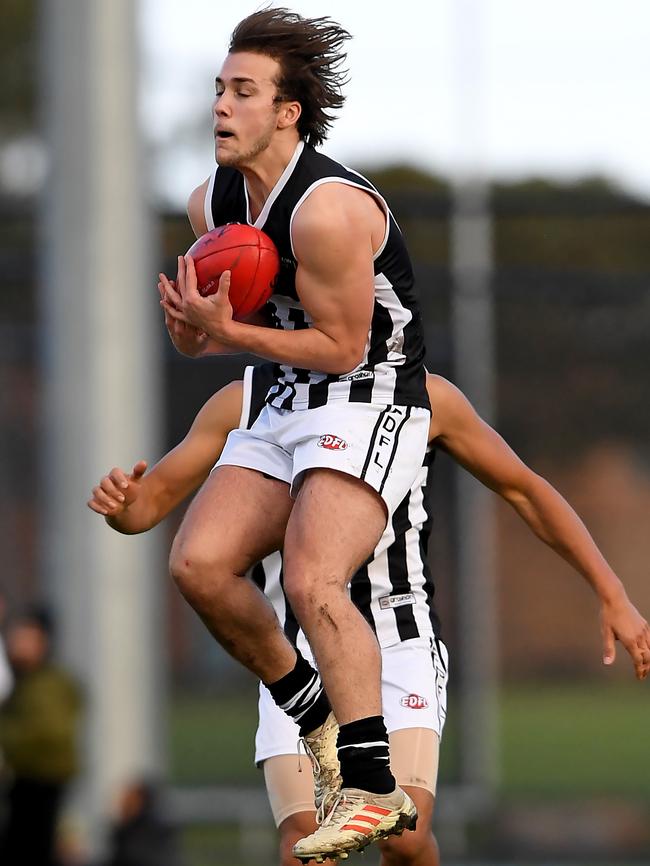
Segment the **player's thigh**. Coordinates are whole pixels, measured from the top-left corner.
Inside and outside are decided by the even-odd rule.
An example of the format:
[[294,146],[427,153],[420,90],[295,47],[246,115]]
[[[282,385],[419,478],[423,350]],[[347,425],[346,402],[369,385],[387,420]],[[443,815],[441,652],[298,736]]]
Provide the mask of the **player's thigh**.
[[288,522],[284,548],[285,574],[289,582],[294,571],[300,572],[307,566],[316,566],[321,575],[328,579],[330,575],[345,583],[374,550],[386,524],[386,507],[378,493],[362,480],[336,470],[317,468],[306,472]]
[[292,506],[288,484],[251,469],[228,465],[216,467],[190,505],[174,542],[172,557],[208,564],[215,561],[227,561],[236,573],[244,573],[251,565],[282,546],[286,525]]
[[[299,815],[301,825],[310,822],[311,829],[307,832],[312,832],[315,827],[314,786],[311,764],[305,755],[289,754],[280,754],[265,759],[263,763],[264,780],[275,823],[278,828],[287,832],[295,821],[294,816]],[[293,817],[294,822],[289,821]]]

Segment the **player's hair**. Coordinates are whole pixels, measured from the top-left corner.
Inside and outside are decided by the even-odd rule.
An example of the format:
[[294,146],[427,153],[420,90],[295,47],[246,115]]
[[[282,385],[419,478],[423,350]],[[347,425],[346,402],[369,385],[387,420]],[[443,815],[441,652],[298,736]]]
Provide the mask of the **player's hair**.
[[276,101],[298,101],[302,110],[297,125],[298,134],[309,144],[316,146],[322,144],[334,119],[328,111],[340,109],[346,99],[341,89],[348,82],[347,71],[341,68],[347,54],[340,48],[352,36],[329,17],[305,18],[285,8],[266,8],[252,14],[240,22],[232,33],[229,48],[230,53],[246,51],[268,55],[280,64],[280,74],[276,83],[278,91]]

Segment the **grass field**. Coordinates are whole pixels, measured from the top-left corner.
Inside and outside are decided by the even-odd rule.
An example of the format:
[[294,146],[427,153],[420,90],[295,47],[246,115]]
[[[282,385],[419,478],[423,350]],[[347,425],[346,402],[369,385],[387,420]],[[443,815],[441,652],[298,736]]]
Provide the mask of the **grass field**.
[[605,688],[573,686],[505,690],[501,699],[501,718],[503,793],[506,797],[528,795],[543,799],[605,797],[650,801],[650,693],[647,683],[633,683],[629,685]]
[[[501,779],[500,796],[504,803],[547,803],[604,798],[650,804],[650,696],[647,683],[603,685],[540,685],[506,688],[500,693]],[[241,693],[222,698],[178,696],[171,702],[169,720],[170,779],[174,784],[189,785],[237,783],[262,786],[261,774],[253,765],[253,741],[256,723],[256,691],[246,684]],[[183,833],[188,866],[247,866],[251,864],[276,862],[273,835],[245,842],[236,826],[190,826]],[[452,696],[441,756],[441,782],[453,782],[457,744],[456,715]],[[369,852],[363,860],[351,859],[372,866],[377,862],[376,854]],[[570,866],[548,861],[543,866]],[[621,860],[608,866],[625,866]],[[579,866],[590,866],[587,860]]]
[[[602,798],[650,804],[650,697],[647,684],[632,683],[605,687],[598,685],[541,685],[505,688],[500,696],[501,758],[501,796],[504,802],[548,803]],[[247,687],[239,694],[221,698],[178,696],[171,702],[169,723],[170,779],[174,784],[190,785],[232,783],[262,785],[261,773],[253,766],[253,740],[256,723],[256,692]],[[187,827],[184,838],[188,866],[237,866],[275,862],[272,836],[247,846],[236,827]],[[453,697],[441,755],[441,783],[454,781],[454,761],[457,745]],[[369,852],[362,861],[354,856],[350,861],[372,866],[377,862],[376,855]],[[549,860],[543,866],[570,866]],[[597,866],[625,866],[621,861]],[[592,866],[591,860],[574,866]],[[255,845],[267,854],[256,854]]]
[[[501,692],[501,792],[504,797],[551,799],[605,796],[650,800],[650,695],[647,683],[610,686],[580,685],[512,687]],[[253,740],[256,723],[256,692],[247,687],[243,694],[220,698],[178,697],[171,703],[169,723],[170,779],[177,784],[226,783],[261,784],[260,772],[253,766]],[[453,781],[456,748],[455,711],[452,697],[441,757],[441,782]]]

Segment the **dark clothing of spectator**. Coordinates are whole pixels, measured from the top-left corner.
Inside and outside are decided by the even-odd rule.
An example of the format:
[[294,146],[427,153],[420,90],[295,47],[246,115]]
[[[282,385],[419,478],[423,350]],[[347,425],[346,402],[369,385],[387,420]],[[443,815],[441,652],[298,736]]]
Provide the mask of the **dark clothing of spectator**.
[[106,866],[176,866],[180,863],[175,829],[165,822],[143,816],[138,817],[115,828],[112,837],[112,855]]
[[64,671],[50,663],[44,656],[46,645],[44,635],[38,632],[39,626],[30,621],[19,623],[10,636],[9,647],[15,679],[12,691],[0,708],[0,748],[5,764],[7,804],[4,829],[0,837],[0,865],[5,866],[54,866],[58,817],[67,785],[77,771],[77,730],[81,712],[81,693],[75,681]]
[[17,778],[10,784],[7,796],[7,823],[4,835],[0,844],[0,863],[5,866],[57,866],[55,850],[57,823],[64,788],[61,783],[22,778]]
[[162,813],[159,800],[160,789],[156,783],[144,779],[132,783],[123,789],[120,800],[118,819],[112,830],[111,854],[105,866],[180,866],[180,855],[176,830]]

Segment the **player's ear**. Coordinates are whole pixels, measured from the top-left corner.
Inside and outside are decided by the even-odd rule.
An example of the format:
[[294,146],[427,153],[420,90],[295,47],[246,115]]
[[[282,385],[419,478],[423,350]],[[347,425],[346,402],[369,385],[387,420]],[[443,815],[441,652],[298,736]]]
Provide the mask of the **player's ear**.
[[301,114],[301,106],[299,102],[295,101],[283,102],[278,113],[278,128],[283,129],[296,125]]

